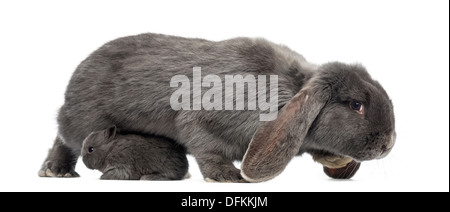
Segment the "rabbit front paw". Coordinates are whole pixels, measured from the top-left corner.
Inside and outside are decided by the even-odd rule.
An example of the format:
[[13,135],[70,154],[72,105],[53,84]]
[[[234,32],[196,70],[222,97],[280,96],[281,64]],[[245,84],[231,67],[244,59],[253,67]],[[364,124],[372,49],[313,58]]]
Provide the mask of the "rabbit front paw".
[[325,154],[321,153],[313,153],[312,156],[313,156],[313,160],[329,168],[340,168],[344,167],[352,161],[353,159],[349,157],[340,156],[328,153]]
[[228,168],[217,170],[211,171],[205,175],[204,173],[204,180],[208,182],[218,182],[237,183],[242,183],[246,182],[242,177],[240,173],[240,170],[234,167],[230,168]]

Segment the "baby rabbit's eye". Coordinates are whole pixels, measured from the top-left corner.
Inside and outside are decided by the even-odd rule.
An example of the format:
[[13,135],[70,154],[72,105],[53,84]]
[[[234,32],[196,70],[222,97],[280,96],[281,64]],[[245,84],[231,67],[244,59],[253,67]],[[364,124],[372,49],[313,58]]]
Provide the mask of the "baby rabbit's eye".
[[94,147],[89,147],[88,150],[89,154],[90,153],[94,151]]
[[362,115],[363,113],[364,115],[364,105],[360,102],[353,100],[351,101],[350,101],[349,105],[351,109],[356,111],[357,113]]

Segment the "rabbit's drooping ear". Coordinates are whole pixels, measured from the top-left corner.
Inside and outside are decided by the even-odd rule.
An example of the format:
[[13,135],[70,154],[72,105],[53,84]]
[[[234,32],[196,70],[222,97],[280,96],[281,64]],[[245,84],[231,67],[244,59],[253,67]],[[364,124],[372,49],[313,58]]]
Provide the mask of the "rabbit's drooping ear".
[[117,130],[117,127],[114,125],[105,130],[105,139],[106,139],[110,140],[115,138]]
[[292,98],[281,110],[276,120],[263,123],[257,130],[253,136],[242,162],[241,173],[244,179],[250,182],[260,182],[272,179],[281,173],[293,157],[297,154],[302,143],[311,125],[329,98],[323,95],[319,95],[311,89],[303,89]]

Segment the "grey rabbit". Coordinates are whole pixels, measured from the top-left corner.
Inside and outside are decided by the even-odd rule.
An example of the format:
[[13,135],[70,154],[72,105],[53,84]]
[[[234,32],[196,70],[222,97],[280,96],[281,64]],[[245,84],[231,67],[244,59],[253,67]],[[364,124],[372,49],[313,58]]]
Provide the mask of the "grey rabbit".
[[[276,44],[261,38],[237,38],[221,41],[213,41],[148,33],[116,39],[107,43],[95,51],[76,68],[65,93],[65,102],[58,114],[58,134],[39,172],[39,176],[74,177],[79,176],[75,171],[76,162],[81,152],[83,140],[93,131],[102,130],[114,124],[121,129],[138,134],[155,135],[170,138],[186,148],[187,152],[195,158],[205,180],[224,182],[259,182],[269,180],[280,174],[294,156],[309,153],[313,155],[315,160],[328,167],[341,167],[350,161],[363,161],[382,158],[388,154],[394,145],[396,136],[394,114],[392,102],[380,84],[371,77],[362,65],[333,62],[317,65],[307,62],[304,57],[285,46]],[[174,110],[170,104],[170,97],[178,88],[169,86],[174,75],[183,75],[193,80],[193,67],[201,67],[202,76],[217,75],[223,80],[225,75],[278,76],[278,103],[276,120],[259,121],[259,110]],[[232,163],[236,160],[242,160],[241,169],[236,168]],[[208,90],[202,87],[202,93]]]
[[152,136],[145,136],[133,134],[125,134],[118,131],[116,126],[112,126],[104,130],[92,132],[83,142],[81,153],[83,162],[89,169],[97,169],[103,173],[100,179],[117,180],[181,180],[187,175],[188,167],[185,148],[166,138]]

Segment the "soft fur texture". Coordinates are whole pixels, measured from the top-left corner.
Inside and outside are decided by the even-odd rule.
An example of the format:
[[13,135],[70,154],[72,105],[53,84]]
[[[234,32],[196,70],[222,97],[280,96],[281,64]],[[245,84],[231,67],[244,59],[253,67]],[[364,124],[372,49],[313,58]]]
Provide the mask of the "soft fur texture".
[[[186,148],[187,152],[195,157],[205,178],[216,181],[242,181],[242,174],[248,181],[257,182],[271,179],[281,172],[294,155],[306,152],[321,155],[352,158],[359,161],[381,158],[389,152],[395,142],[395,128],[393,108],[391,101],[379,83],[373,80],[362,65],[349,65],[336,62],[316,66],[307,62],[302,56],[286,47],[261,39],[237,38],[218,42],[147,33],[118,39],[106,44],[94,52],[78,66],[67,88],[64,105],[60,109],[58,119],[59,133],[39,173],[40,176],[79,176],[74,170],[76,159],[80,155],[83,141],[91,132],[101,130],[115,124],[120,129],[139,134],[154,135],[170,138]],[[278,103],[280,109],[277,120],[269,122],[259,122],[259,110],[228,111],[185,110],[173,111],[169,103],[170,95],[177,89],[169,87],[171,76],[185,75],[192,79],[192,67],[201,67],[202,75],[215,74],[223,79],[224,75],[278,75]],[[354,100],[364,103],[365,112],[362,116],[350,108],[348,103]],[[235,160],[242,160],[247,151],[241,171],[231,163]]]
[[81,152],[83,161],[86,166],[91,169],[97,169],[103,173],[100,179],[117,180],[181,180],[186,174],[188,170],[188,163],[185,148],[166,138],[151,136],[151,137],[132,134],[117,133],[116,125],[104,130],[93,132],[84,140]]

